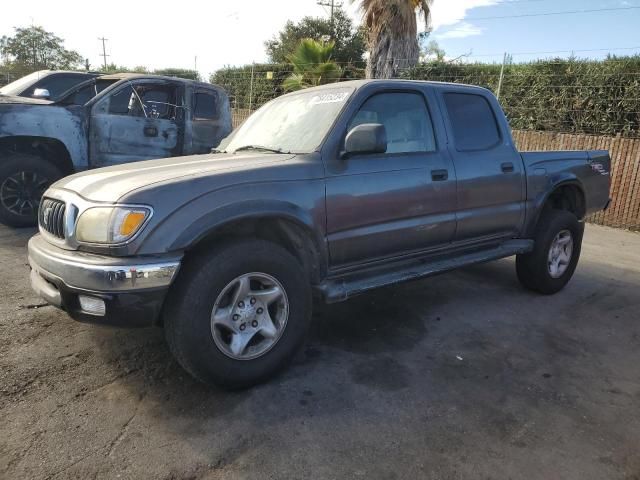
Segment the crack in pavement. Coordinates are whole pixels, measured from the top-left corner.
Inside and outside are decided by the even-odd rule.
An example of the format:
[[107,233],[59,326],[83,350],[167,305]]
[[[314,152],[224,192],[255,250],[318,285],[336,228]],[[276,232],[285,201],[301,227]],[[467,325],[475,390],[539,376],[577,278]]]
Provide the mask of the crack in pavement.
[[146,392],[143,392],[140,396],[135,408],[132,414],[123,425],[120,430],[117,436],[110,442],[107,457],[112,457],[115,450],[125,437],[128,432],[130,424],[137,415],[139,406],[143,400],[146,395]]

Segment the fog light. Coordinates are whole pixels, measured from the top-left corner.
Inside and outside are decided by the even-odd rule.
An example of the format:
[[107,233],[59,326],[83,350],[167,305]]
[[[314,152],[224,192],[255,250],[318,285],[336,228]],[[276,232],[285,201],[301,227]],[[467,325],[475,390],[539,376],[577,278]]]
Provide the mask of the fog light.
[[102,299],[83,295],[79,295],[78,299],[82,310],[86,313],[96,315],[104,316],[106,312],[106,308],[105,303]]

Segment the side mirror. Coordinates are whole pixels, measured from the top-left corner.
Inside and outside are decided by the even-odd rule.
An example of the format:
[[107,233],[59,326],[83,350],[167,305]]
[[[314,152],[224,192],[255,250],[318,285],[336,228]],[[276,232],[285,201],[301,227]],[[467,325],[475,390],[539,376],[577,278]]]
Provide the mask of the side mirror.
[[345,142],[345,149],[343,155],[344,157],[355,154],[360,154],[385,153],[387,149],[387,139],[385,125],[370,123],[368,124],[362,124],[355,127],[347,134]]
[[49,99],[50,97],[50,93],[48,89],[39,88],[35,88],[32,97],[35,98]]

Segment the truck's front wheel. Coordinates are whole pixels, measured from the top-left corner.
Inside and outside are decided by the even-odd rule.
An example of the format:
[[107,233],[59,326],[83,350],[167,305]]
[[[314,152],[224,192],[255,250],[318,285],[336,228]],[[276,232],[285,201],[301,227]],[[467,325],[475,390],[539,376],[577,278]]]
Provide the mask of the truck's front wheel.
[[299,262],[286,250],[272,243],[260,240],[244,240],[217,248],[213,252],[189,258],[172,288],[164,314],[166,336],[172,352],[180,364],[196,378],[204,382],[230,388],[241,388],[264,381],[285,365],[302,343],[310,323],[312,307],[310,285]]
[[516,269],[519,280],[527,288],[545,294],[553,294],[561,290],[566,285],[573,275],[579,259],[584,229],[584,224],[580,223],[573,213],[562,210],[549,210],[543,213],[536,230],[534,250],[527,254],[518,255],[516,259]]
[[57,168],[38,156],[24,153],[12,153],[6,156],[0,156],[0,223],[16,227],[36,226],[37,222],[37,217],[40,200],[45,190],[55,181],[64,176]]

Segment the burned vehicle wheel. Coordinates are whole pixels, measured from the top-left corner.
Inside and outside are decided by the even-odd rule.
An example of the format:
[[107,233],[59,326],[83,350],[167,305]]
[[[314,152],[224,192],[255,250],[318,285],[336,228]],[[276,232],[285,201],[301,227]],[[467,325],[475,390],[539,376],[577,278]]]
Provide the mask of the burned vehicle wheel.
[[289,252],[274,244],[260,240],[244,240],[217,248],[209,254],[193,254],[186,262],[170,292],[164,312],[165,333],[171,350],[178,361],[187,371],[202,382],[230,388],[243,388],[267,379],[287,364],[304,340],[311,318],[311,292],[309,283],[300,264]]
[[519,280],[526,288],[545,294],[552,294],[558,292],[566,285],[573,275],[579,259],[584,228],[584,224],[580,223],[573,213],[560,210],[549,210],[544,213],[537,227],[534,250],[527,254],[518,255],[516,259],[516,269]]
[[11,226],[20,227],[35,226],[37,222],[37,215],[41,197],[47,188],[55,181],[64,176],[58,169],[38,156],[27,154],[15,153],[0,159],[0,222]]

